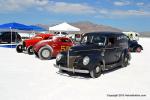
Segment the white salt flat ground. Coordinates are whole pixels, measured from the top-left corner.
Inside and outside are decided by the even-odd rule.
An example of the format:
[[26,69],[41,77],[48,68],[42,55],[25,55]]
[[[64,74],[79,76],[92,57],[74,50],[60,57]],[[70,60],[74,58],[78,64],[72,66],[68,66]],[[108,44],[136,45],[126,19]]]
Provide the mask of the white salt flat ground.
[[[32,55],[16,53],[15,49],[5,48],[0,47],[0,100],[117,100],[150,100],[150,52],[150,38],[141,38],[139,43],[143,45],[144,49],[141,53],[132,53],[132,58],[129,66],[103,75],[97,79],[76,77],[69,77],[56,73],[59,71],[52,65],[55,63],[55,59],[46,61],[42,61],[36,58]],[[124,95],[128,94],[130,95],[134,94],[141,95],[146,95],[144,96],[123,96],[111,97],[107,95],[115,95],[115,94],[119,95],[120,94],[124,94]]]

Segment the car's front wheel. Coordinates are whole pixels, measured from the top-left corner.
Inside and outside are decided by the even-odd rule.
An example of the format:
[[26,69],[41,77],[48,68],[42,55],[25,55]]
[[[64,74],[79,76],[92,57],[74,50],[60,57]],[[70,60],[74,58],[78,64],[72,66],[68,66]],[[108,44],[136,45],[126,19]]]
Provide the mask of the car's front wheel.
[[98,78],[102,73],[102,69],[100,64],[97,64],[90,72],[90,76],[93,78]]
[[20,44],[16,46],[16,50],[18,53],[22,53],[23,51],[23,46],[24,45]]
[[51,53],[52,53],[50,48],[46,47],[43,47],[39,50],[38,54],[40,59],[42,59],[46,60],[51,59]]
[[33,50],[33,46],[29,46],[27,49],[27,53],[30,55],[34,54]]

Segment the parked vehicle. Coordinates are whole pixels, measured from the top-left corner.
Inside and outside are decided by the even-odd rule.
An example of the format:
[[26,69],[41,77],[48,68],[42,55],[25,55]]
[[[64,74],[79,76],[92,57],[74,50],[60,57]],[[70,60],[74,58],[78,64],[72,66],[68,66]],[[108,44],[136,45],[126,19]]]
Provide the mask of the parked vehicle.
[[39,58],[42,59],[47,60],[53,58],[51,57],[56,57],[58,53],[62,52],[60,51],[65,51],[69,49],[70,47],[74,45],[74,44],[70,38],[64,37],[54,36],[49,40],[44,40],[39,42],[33,47],[35,55]]
[[38,34],[34,37],[33,38],[24,40],[24,41],[17,45],[16,50],[19,54],[20,53],[24,51],[27,51],[28,54],[33,54],[33,46],[37,43],[42,40],[46,40],[52,37],[53,36],[55,35],[53,34],[48,33],[46,34]]
[[92,78],[96,78],[100,76],[101,75],[103,71],[107,70],[120,66],[125,67],[128,65],[130,58],[130,53],[128,50],[128,41],[127,36],[122,33],[110,32],[90,32],[92,33],[87,33],[83,35],[81,40],[80,44],[72,47],[67,51],[61,52],[58,56],[57,54],[55,67],[59,68],[60,71],[66,71],[76,73],[89,73]]
[[132,52],[139,52],[140,53],[143,49],[143,47],[135,40],[130,40],[128,41],[129,45],[129,51]]
[[18,34],[21,36],[22,40],[30,39],[31,38],[35,36],[35,33],[25,33],[19,32]]
[[130,31],[131,32],[123,32],[130,40],[134,40],[138,41],[139,39],[140,34],[139,33]]
[[4,31],[2,32],[0,32],[0,43],[19,43],[21,41],[21,37],[18,33],[18,32]]
[[129,47],[129,51],[132,52],[139,52],[140,53],[143,49],[143,48],[138,42],[140,34],[136,32],[122,32],[128,37],[128,41],[129,45],[128,43]]

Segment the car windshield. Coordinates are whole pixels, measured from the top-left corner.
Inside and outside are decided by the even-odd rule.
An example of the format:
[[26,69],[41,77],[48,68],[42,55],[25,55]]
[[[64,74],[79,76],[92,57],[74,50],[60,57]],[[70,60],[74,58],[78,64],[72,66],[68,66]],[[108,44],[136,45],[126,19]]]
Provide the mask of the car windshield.
[[104,45],[106,40],[104,36],[98,35],[86,35],[82,38],[81,43],[82,44],[84,44],[91,43]]
[[59,40],[62,42],[71,42],[71,40],[66,38],[63,38]]

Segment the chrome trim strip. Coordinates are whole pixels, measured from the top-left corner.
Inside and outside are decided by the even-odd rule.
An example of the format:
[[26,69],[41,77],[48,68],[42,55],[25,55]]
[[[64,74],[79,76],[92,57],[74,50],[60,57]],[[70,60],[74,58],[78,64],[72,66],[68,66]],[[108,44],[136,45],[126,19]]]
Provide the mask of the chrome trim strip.
[[59,66],[55,64],[54,65],[55,67],[61,69],[59,70],[63,70],[75,73],[75,72],[80,73],[89,73],[89,71],[87,70],[83,70],[71,68],[63,67],[59,65]]
[[68,49],[67,58],[67,67],[69,67],[69,51]]
[[106,49],[104,50],[108,49],[106,50],[111,49],[109,50],[114,49],[119,49],[121,47],[115,47],[111,48],[106,48],[96,49],[85,50],[81,50],[75,51],[74,52],[86,51],[90,51],[94,50],[101,51],[104,49]]

